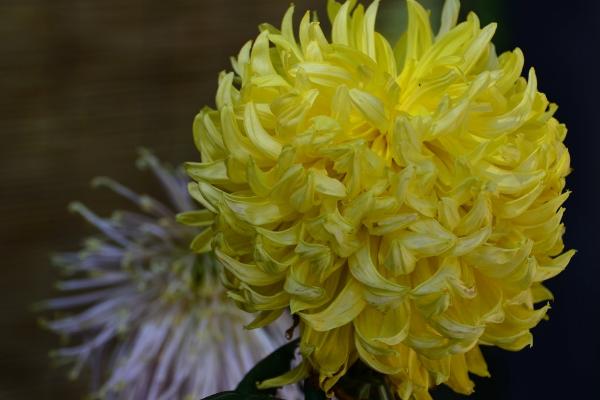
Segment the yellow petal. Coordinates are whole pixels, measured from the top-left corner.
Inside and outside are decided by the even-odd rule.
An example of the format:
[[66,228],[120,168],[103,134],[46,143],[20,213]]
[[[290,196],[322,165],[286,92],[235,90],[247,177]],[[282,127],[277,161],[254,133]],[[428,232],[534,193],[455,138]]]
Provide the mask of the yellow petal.
[[368,245],[358,250],[354,255],[349,258],[349,267],[353,277],[363,284],[367,286],[370,291],[379,296],[388,296],[398,298],[402,297],[408,290],[407,286],[400,285],[385,278],[377,269],[373,261]]
[[225,268],[241,280],[255,286],[267,286],[273,284],[282,280],[284,276],[265,272],[255,265],[251,264],[243,263],[225,254],[217,248],[215,251],[215,255]]
[[316,331],[328,331],[346,324],[352,321],[362,310],[365,307],[366,303],[362,297],[362,285],[350,277],[342,290],[325,309],[317,313],[312,314],[304,313],[300,313],[301,317]]
[[305,379],[309,376],[310,371],[310,367],[307,361],[303,361],[299,364],[293,368],[289,371],[277,377],[268,379],[257,384],[257,388],[262,390],[263,389],[276,388],[291,384],[293,384]]
[[281,144],[270,135],[262,126],[254,105],[252,102],[246,104],[244,116],[244,122],[245,130],[250,140],[258,150],[264,154],[264,155],[273,159],[277,159],[281,152]]
[[456,25],[460,9],[460,0],[445,0],[442,12],[440,28],[439,28],[437,36],[438,39],[445,34]]

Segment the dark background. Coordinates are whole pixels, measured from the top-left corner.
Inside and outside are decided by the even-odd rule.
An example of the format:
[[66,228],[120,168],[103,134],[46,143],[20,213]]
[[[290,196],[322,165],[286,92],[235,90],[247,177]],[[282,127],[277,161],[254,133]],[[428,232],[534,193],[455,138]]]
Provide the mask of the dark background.
[[[71,200],[81,200],[102,214],[124,204],[105,191],[91,189],[88,182],[96,175],[110,175],[140,191],[153,192],[153,181],[133,167],[138,145],[149,147],[162,159],[172,162],[197,159],[191,140],[191,120],[203,104],[213,104],[218,72],[229,67],[228,60],[247,39],[254,38],[259,21],[278,24],[289,2],[280,0],[178,0],[172,1],[110,0],[0,0],[0,236],[0,399],[79,399],[85,392],[85,384],[65,380],[63,370],[53,369],[46,353],[60,341],[39,329],[29,305],[52,295],[56,274],[47,261],[53,251],[77,248],[83,234],[91,231],[65,208]],[[566,206],[567,246],[580,250],[568,269],[548,284],[556,296],[549,319],[534,330],[535,346],[515,354],[491,349],[486,352],[493,378],[477,380],[475,399],[540,399],[593,398],[600,375],[599,317],[600,275],[597,254],[599,226],[600,118],[598,98],[600,87],[598,66],[600,2],[544,0],[463,0],[463,9],[477,9],[484,23],[496,20],[501,24],[495,42],[501,51],[518,45],[524,50],[527,66],[535,65],[542,91],[559,104],[558,118],[569,127],[568,141],[574,170],[567,184],[574,191]],[[403,0],[384,0],[380,17],[385,33],[398,33]],[[323,10],[324,0],[295,0],[299,11],[310,7]],[[444,389],[434,391],[435,399],[451,398]],[[431,0],[426,3],[439,8],[440,0]]]

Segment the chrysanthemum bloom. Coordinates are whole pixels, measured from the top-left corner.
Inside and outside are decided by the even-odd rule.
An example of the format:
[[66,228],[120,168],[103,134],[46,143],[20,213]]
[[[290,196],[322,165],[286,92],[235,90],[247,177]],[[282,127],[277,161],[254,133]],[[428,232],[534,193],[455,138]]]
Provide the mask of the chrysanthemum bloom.
[[211,222],[211,213],[205,210],[183,214],[183,220],[194,215],[197,227],[185,227],[176,222],[176,213],[189,210],[192,205],[186,189],[187,182],[182,170],[172,171],[159,164],[155,157],[145,152],[140,159],[141,165],[150,167],[163,186],[170,201],[170,207],[146,195],[139,195],[109,179],[100,178],[95,183],[107,186],[139,206],[143,212],[118,211],[109,219],[100,218],[79,203],[72,206],[99,230],[100,236],[87,240],[82,251],[57,256],[58,265],[72,278],[59,283],[60,290],[75,293],[43,303],[45,309],[69,312],[67,316],[45,322],[46,326],[56,333],[80,341],[76,346],[62,348],[54,353],[58,361],[74,364],[72,375],[76,377],[84,366],[90,367],[95,395],[102,398],[136,400],[167,399],[199,399],[219,391],[233,389],[252,366],[283,343],[285,326],[277,325],[264,329],[249,331],[242,327],[249,322],[248,315],[239,309],[227,298],[218,280],[217,265],[202,243],[203,232],[194,244],[200,256],[189,250],[190,239],[205,225]]
[[203,162],[188,164],[188,173],[198,183],[190,184],[190,194],[216,215],[214,249],[225,269],[224,280],[236,302],[248,312],[259,312],[256,326],[269,321],[288,307],[301,318],[301,351],[306,360],[297,377],[311,369],[319,374],[321,387],[328,392],[357,358],[387,376],[401,398],[429,399],[429,387],[444,383],[461,394],[474,391],[468,374],[489,375],[479,345],[492,345],[515,351],[533,343],[530,331],[546,314],[548,305],[535,306],[553,296],[540,283],[564,270],[574,252],[563,252],[562,204],[569,194],[563,191],[571,160],[563,142],[567,129],[553,117],[557,107],[538,91],[535,71],[522,78],[523,54],[519,49],[498,56],[491,41],[496,25],[481,26],[475,13],[457,26],[458,0],[446,1],[439,32],[433,33],[427,12],[415,0],[408,0],[409,28],[394,47],[374,29],[378,0],[367,8],[330,1],[328,9],[332,23],[330,40],[309,13],[302,18],[297,41],[292,24],[293,7],[286,13],[280,30],[265,24],[255,41],[247,43],[233,62],[234,71],[220,76],[215,109],[204,108],[196,118],[193,134]]

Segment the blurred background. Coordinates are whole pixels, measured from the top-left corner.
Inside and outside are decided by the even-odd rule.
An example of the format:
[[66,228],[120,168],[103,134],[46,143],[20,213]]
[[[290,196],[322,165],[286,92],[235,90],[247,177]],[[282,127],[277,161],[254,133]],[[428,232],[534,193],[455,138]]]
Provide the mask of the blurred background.
[[[91,229],[66,209],[71,200],[81,200],[103,215],[124,203],[106,191],[91,189],[89,181],[97,175],[110,175],[138,191],[154,193],[152,178],[134,168],[137,147],[150,147],[163,160],[175,163],[198,158],[192,143],[191,126],[194,115],[205,104],[213,105],[218,72],[229,67],[229,56],[235,54],[244,42],[256,35],[258,22],[278,24],[289,2],[280,0],[119,0],[1,0],[0,5],[0,250],[2,257],[0,279],[0,399],[82,399],[86,383],[67,381],[64,369],[53,368],[47,353],[60,344],[60,340],[39,329],[30,304],[56,294],[52,288],[57,276],[48,261],[53,251],[75,249]],[[598,177],[600,173],[600,123],[597,100],[600,87],[598,68],[600,2],[545,0],[463,0],[463,11],[476,10],[484,23],[495,21],[501,23],[495,41],[499,51],[519,46],[524,50],[527,66],[535,65],[542,91],[559,104],[558,118],[570,128],[567,143],[571,151],[574,171],[567,183],[574,192],[566,205],[567,246],[580,250],[565,273],[548,283],[556,296],[549,318],[534,330],[535,346],[516,354],[492,350],[486,352],[494,379],[478,379],[474,399],[542,399],[591,398],[600,372],[600,350],[597,320],[600,316],[600,267],[597,256],[600,223]],[[383,0],[378,24],[390,38],[398,36],[404,24],[405,0]],[[325,20],[324,0],[294,0],[299,10],[318,9]],[[439,14],[441,0],[423,1],[433,10],[434,22]],[[434,392],[435,399],[458,398],[441,389]]]

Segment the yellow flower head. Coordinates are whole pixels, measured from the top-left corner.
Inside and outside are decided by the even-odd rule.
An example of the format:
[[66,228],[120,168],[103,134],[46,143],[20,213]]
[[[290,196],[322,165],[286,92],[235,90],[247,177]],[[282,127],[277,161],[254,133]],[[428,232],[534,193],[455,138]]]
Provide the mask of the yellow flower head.
[[264,24],[254,42],[248,42],[233,61],[234,71],[220,76],[215,109],[204,108],[195,119],[194,137],[203,162],[188,164],[191,194],[215,215],[213,247],[225,270],[223,280],[240,308],[259,314],[252,326],[266,325],[288,308],[301,319],[301,351],[306,361],[294,373],[297,377],[310,368],[319,374],[321,387],[328,392],[358,358],[389,378],[401,399],[428,399],[428,388],[443,383],[464,394],[474,390],[468,374],[489,375],[478,346],[488,344],[515,351],[533,343],[530,331],[545,315],[548,305],[534,306],[552,296],[540,283],[564,270],[574,251],[563,252],[562,204],[569,194],[563,191],[570,161],[563,142],[567,129],[553,117],[557,107],[538,91],[534,69],[522,78],[523,55],[520,49],[497,55],[491,41],[496,25],[482,26],[474,13],[457,26],[459,0],[447,0],[438,33],[432,32],[428,12],[413,0],[408,0],[409,28],[394,47],[374,29],[378,0],[365,9],[354,1],[328,3],[332,29],[330,39],[322,31],[318,21],[304,14],[297,38],[292,25],[293,6],[286,12],[280,29]]

